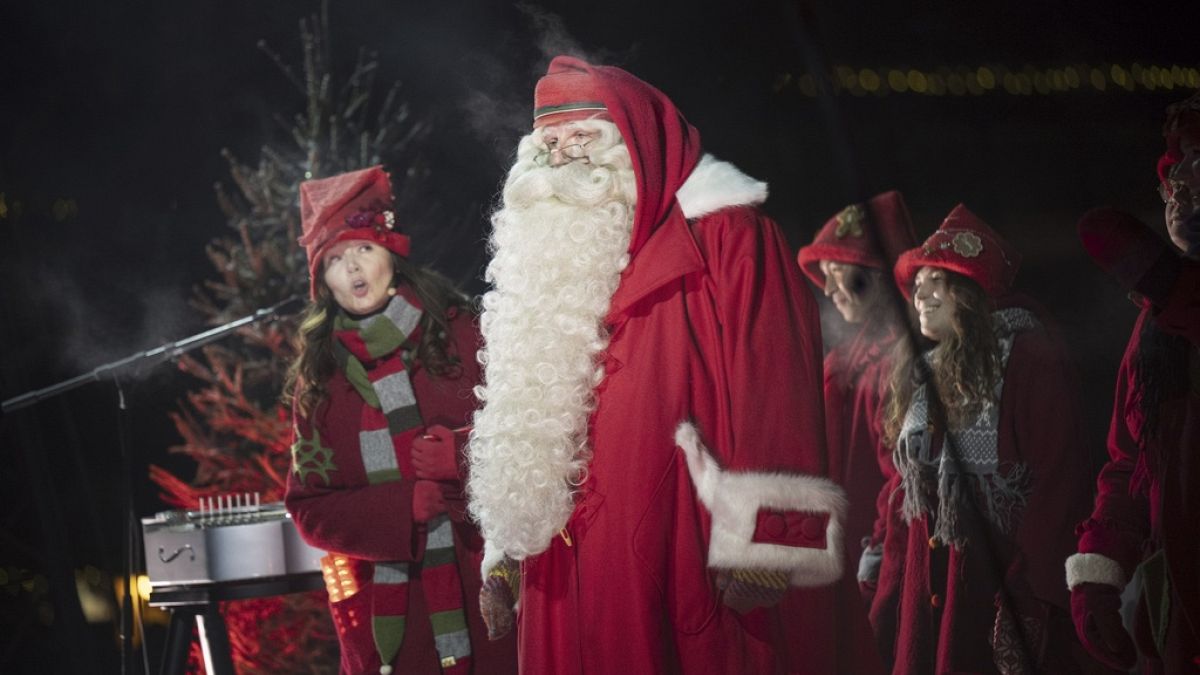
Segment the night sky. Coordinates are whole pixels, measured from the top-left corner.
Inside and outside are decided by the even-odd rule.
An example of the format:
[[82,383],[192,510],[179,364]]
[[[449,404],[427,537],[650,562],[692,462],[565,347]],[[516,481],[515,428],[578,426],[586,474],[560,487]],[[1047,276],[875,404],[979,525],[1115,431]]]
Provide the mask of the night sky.
[[[867,194],[893,188],[903,190],[922,239],[961,201],[1016,244],[1026,258],[1017,286],[1046,304],[1063,325],[1083,378],[1089,436],[1100,458],[1117,362],[1136,312],[1117,286],[1093,267],[1075,241],[1074,222],[1090,206],[1116,204],[1161,229],[1161,204],[1154,190],[1163,109],[1191,92],[1185,87],[1108,86],[1012,95],[999,86],[980,95],[837,95],[837,127],[797,83],[806,67],[791,2],[706,2],[506,3],[483,0],[336,2],[331,10],[334,55],[343,73],[361,45],[379,53],[382,83],[398,79],[412,111],[433,125],[421,150],[432,171],[428,199],[455,206],[454,227],[425,223],[414,234],[414,256],[478,293],[487,213],[530,113],[533,85],[551,55],[567,50],[625,68],[667,92],[700,130],[706,150],[772,184],[766,210],[781,223],[795,247],[858,193],[850,174]],[[255,44],[262,38],[293,65],[300,57],[297,24],[317,3],[271,0],[86,3],[49,0],[0,5],[0,398],[7,399],[206,328],[187,300],[194,286],[214,276],[203,245],[230,232],[213,198],[212,183],[229,180],[222,147],[253,164],[262,145],[284,140],[272,114],[291,117],[303,100]],[[804,9],[828,63],[860,69],[956,73],[998,67],[1030,73],[1088,65],[1111,77],[1112,66],[1200,66],[1196,2],[1133,8],[1133,3],[918,3],[819,2]],[[117,569],[120,525],[115,394],[110,385],[93,384],[0,421],[0,570],[40,570],[54,551],[73,565]],[[127,389],[138,515],[161,509],[144,471],[151,461],[187,474],[189,464],[164,452],[178,441],[165,415],[194,383],[169,366],[145,373]],[[0,673],[55,666],[53,631],[38,618],[29,591],[6,594],[0,577]],[[46,489],[67,530],[46,536],[32,494]],[[46,458],[45,477],[25,460],[32,451]],[[111,658],[111,641],[97,641],[100,658]]]

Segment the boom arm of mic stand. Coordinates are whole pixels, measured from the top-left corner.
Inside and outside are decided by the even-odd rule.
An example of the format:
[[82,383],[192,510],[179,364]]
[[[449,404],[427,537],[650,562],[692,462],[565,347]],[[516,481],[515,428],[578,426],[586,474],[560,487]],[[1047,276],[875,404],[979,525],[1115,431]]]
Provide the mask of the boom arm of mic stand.
[[242,327],[270,318],[280,316],[280,311],[289,304],[302,299],[300,295],[294,295],[268,308],[259,309],[255,313],[189,337],[148,350],[141,351],[124,358],[97,367],[91,371],[44,388],[32,391],[3,401],[1,410],[5,414],[34,404],[40,401],[66,392],[93,381],[100,381],[111,374],[118,374],[131,367],[151,361],[154,365],[177,357],[187,352],[220,339]]

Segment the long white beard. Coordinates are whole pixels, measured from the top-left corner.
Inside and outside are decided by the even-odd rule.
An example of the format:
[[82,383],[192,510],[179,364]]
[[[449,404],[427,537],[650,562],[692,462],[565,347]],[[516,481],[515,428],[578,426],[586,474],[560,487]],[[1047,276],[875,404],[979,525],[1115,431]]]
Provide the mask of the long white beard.
[[589,144],[591,163],[578,161],[556,168],[538,165],[533,159],[541,149],[536,133],[523,139],[505,186],[503,208],[494,214],[490,247],[494,255],[485,275],[494,288],[484,295],[481,329],[486,344],[477,357],[484,368],[484,384],[475,389],[483,408],[475,413],[470,442],[469,508],[490,545],[518,560],[545,550],[573,512],[575,490],[583,482],[590,455],[587,435],[588,421],[595,406],[594,389],[604,375],[599,359],[609,340],[602,324],[626,264],[637,190],[628,152],[612,124],[591,122],[603,130],[601,137]]

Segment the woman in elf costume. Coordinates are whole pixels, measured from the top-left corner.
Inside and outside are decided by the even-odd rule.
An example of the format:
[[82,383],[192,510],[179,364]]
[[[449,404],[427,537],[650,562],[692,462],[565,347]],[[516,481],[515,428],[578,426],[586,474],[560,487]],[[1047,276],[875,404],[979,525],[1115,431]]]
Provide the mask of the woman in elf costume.
[[[858,588],[850,575],[839,584],[845,600],[837,609],[839,650],[856,653],[865,658],[873,639],[857,598],[859,587],[868,600],[875,593],[886,528],[876,520],[876,498],[882,494],[884,510],[889,492],[881,490],[886,478],[893,474],[891,454],[881,441],[884,404],[892,366],[890,358],[897,342],[905,337],[905,314],[889,274],[898,255],[916,244],[910,217],[900,191],[890,191],[875,196],[863,204],[851,204],[829,219],[816,235],[813,242],[798,251],[798,263],[810,280],[829,298],[842,319],[831,332],[851,331],[841,342],[826,335],[826,344],[835,343],[824,359],[825,425],[831,477],[845,488],[850,505],[845,527],[847,568],[858,569]],[[879,635],[881,651],[890,655],[894,632]],[[897,528],[893,528],[893,541],[901,541]]]
[[899,582],[878,587],[874,608],[889,607],[889,617],[873,610],[872,618],[889,620],[895,632],[893,673],[1073,673],[1098,669],[1075,639],[1061,577],[1062,561],[1073,551],[1073,527],[1090,500],[1090,472],[1080,441],[1077,384],[1065,349],[1031,301],[1008,294],[1019,264],[1019,255],[979,218],[959,204],[924,244],[900,255],[894,271],[897,284],[918,312],[921,333],[936,345],[921,355],[902,348],[896,358],[883,434],[892,449],[897,476],[886,488],[891,500],[880,500],[883,522],[903,528],[902,547],[884,549],[880,578]]
[[311,270],[311,302],[300,329],[300,352],[288,378],[296,428],[286,504],[304,540],[331,553],[325,558],[331,610],[341,647],[341,673],[424,674],[515,673],[515,641],[489,641],[477,608],[482,539],[466,518],[459,455],[467,421],[476,403],[471,391],[479,379],[475,353],[479,334],[464,297],[439,275],[408,262],[410,239],[397,230],[388,175],[379,166],[301,184],[302,237]]

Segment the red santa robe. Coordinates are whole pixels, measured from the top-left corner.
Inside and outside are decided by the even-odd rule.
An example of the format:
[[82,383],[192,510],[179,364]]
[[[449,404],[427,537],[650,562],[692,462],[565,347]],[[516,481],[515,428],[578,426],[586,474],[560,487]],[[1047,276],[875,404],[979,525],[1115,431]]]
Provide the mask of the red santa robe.
[[[1021,672],[1022,659],[1041,673],[1077,673],[1094,667],[1079,645],[1070,622],[1068,598],[1059,580],[1061,562],[1071,553],[1074,520],[1087,506],[1089,487],[1086,454],[1080,443],[1076,379],[1062,344],[1041,326],[1018,327],[1012,340],[999,403],[996,444],[999,474],[986,482],[992,491],[1005,484],[1010,488],[1007,495],[994,503],[980,490],[973,495],[977,509],[956,509],[957,529],[965,544],[953,545],[936,537],[935,514],[926,511],[911,520],[899,514],[907,495],[902,491],[892,496],[889,512],[880,516],[901,529],[889,533],[871,618],[881,630],[896,629],[892,673],[909,675]],[[934,459],[942,454],[944,437],[937,432],[928,445]],[[938,486],[921,483],[934,504],[939,504]],[[974,458],[975,446],[959,447],[960,457]],[[1008,513],[1002,525],[992,518],[993,511]]]
[[[722,604],[714,585],[714,567],[788,569],[795,585],[831,584],[841,572],[841,489],[827,480],[820,387],[821,351],[816,308],[776,224],[751,206],[764,198],[766,185],[752,181],[730,165],[706,158],[680,186],[663,186],[679,199],[661,200],[667,209],[652,219],[638,219],[634,230],[652,230],[622,277],[608,316],[611,338],[589,437],[594,453],[575,513],[547,551],[524,561],[519,627],[521,670],[532,673],[837,673],[832,628],[827,621],[832,595],[828,592],[789,593],[781,606],[740,615]],[[642,146],[634,145],[630,152],[646,161]],[[643,192],[639,183],[639,201],[660,196]]]
[[[410,448],[395,448],[402,480],[370,485],[360,450],[359,423],[365,402],[339,368],[327,382],[328,399],[319,405],[310,419],[296,414],[297,433],[310,441],[319,432],[319,443],[333,451],[323,475],[318,471],[290,472],[285,502],[302,537],[314,547],[348,556],[359,592],[330,606],[342,646],[340,673],[378,673],[381,665],[371,630],[373,561],[400,561],[421,563],[425,548],[426,526],[413,520],[412,507],[414,482]],[[467,423],[476,403],[471,391],[480,378],[474,355],[480,340],[473,316],[459,312],[451,321],[451,353],[459,358],[461,373],[455,378],[433,376],[415,359],[408,371],[424,424],[457,428]],[[483,541],[476,528],[459,515],[453,522],[454,547],[475,672],[488,675],[516,672],[515,639],[489,641],[478,607]],[[393,664],[396,675],[421,674],[435,675],[442,672],[418,567],[409,578],[404,638]]]
[[[1153,658],[1149,672],[1200,673],[1200,543],[1200,378],[1200,338],[1195,315],[1177,310],[1200,303],[1200,287],[1192,277],[1177,285],[1168,307],[1175,310],[1158,313],[1146,303],[1134,327],[1118,372],[1112,417],[1107,442],[1109,458],[1098,479],[1093,515],[1079,526],[1078,553],[1066,562],[1069,588],[1088,581],[1123,588],[1139,565],[1143,564],[1143,587],[1133,632],[1140,652]],[[1160,328],[1187,337],[1192,343],[1180,368],[1187,368],[1186,390],[1169,395],[1159,408],[1159,433],[1147,439],[1142,432],[1145,421],[1136,374],[1137,360],[1147,322],[1158,321]]]

